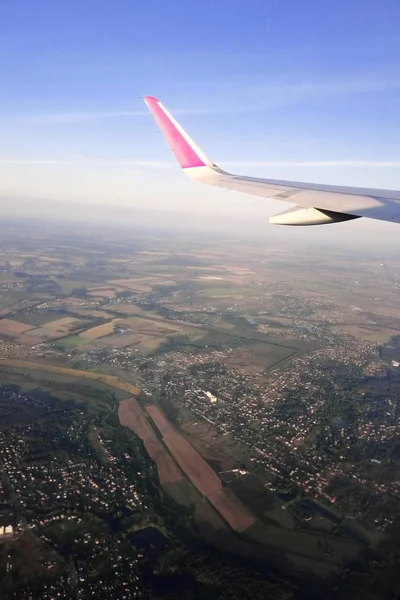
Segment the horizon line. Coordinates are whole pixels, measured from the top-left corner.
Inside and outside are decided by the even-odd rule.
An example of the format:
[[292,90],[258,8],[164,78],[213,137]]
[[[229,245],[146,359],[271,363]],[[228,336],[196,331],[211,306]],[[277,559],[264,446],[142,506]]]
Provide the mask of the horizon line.
[[[219,163],[227,166],[243,168],[266,167],[330,167],[334,168],[339,167],[370,167],[381,168],[400,167],[400,159],[383,161],[375,160],[322,160],[316,161],[312,160],[288,161],[283,160],[249,161],[226,161],[220,160]],[[178,169],[179,167],[176,163],[170,162],[151,160],[122,159],[118,160],[98,159],[50,159],[46,158],[34,159],[26,159],[0,158],[0,164],[21,165],[75,165],[123,167],[140,167],[154,169]]]

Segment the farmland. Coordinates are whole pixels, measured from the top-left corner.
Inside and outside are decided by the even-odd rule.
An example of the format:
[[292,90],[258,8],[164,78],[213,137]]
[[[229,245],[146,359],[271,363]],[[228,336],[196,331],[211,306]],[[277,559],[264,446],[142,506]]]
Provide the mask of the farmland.
[[21,320],[6,318],[0,319],[0,333],[12,339],[18,343],[32,345],[32,346],[53,339],[57,339],[66,336],[72,331],[82,329],[88,322],[71,315],[58,318],[53,318],[61,315],[54,313],[51,315],[44,313],[31,313],[33,314],[24,315]]
[[157,466],[161,484],[176,494],[176,488],[168,485],[183,481],[185,475],[204,498],[208,500],[211,504],[234,531],[241,532],[254,524],[255,520],[231,491],[222,487],[222,482],[210,467],[183,437],[177,433],[155,405],[147,405],[146,410],[156,428],[161,435],[161,441],[156,435],[154,430],[144,412],[135,399],[131,398],[120,402],[118,413],[121,424],[126,426],[135,431],[143,441],[147,450]]
[[162,443],[157,437],[147,418],[134,398],[129,398],[119,403],[118,415],[121,424],[135,431],[143,441],[148,452],[151,457],[157,465],[160,483],[164,485],[170,483],[180,481],[184,478],[182,473]]
[[[144,503],[150,513],[153,499],[163,501],[179,524],[171,537],[180,535],[256,563],[290,572],[293,577],[327,578],[357,571],[369,582],[372,554],[386,575],[393,556],[397,556],[397,413],[400,318],[398,295],[400,265],[395,254],[373,253],[367,256],[347,249],[318,248],[318,257],[308,245],[286,246],[270,240],[243,242],[227,238],[147,236],[139,231],[103,230],[69,231],[67,225],[55,234],[40,228],[29,233],[4,230],[0,258],[0,384],[14,386],[38,396],[44,392],[82,412],[86,421],[85,438],[75,444],[100,458],[99,469],[124,466],[139,477],[135,462],[146,456],[158,488]],[[120,439],[135,440],[135,454],[118,454],[115,464],[107,453],[107,444]]]
[[182,436],[177,434],[155,405],[151,405],[146,408],[149,415],[162,436],[163,441],[180,466],[203,496],[207,497],[217,490],[220,490],[222,486],[221,482],[215,473]]
[[135,395],[139,394],[140,390],[136,387],[125,381],[124,381],[117,377],[110,375],[88,371],[85,371],[62,367],[51,365],[44,363],[39,363],[14,359],[16,360],[4,360],[0,362],[0,368],[2,365],[24,369],[27,371],[41,371],[45,373],[53,373],[61,375],[65,375],[73,378],[80,377],[86,379],[96,380],[110,386]]
[[32,329],[32,326],[9,319],[8,318],[0,320],[0,333],[7,336],[11,336],[16,335],[25,331]]
[[234,531],[241,532],[245,530],[255,522],[254,518],[245,508],[232,492],[222,487],[221,481],[215,473],[205,461],[193,448],[182,435],[178,434],[161,413],[156,406],[151,405],[145,408],[162,436],[162,440],[184,472],[196,488],[214,507]]
[[111,334],[114,330],[116,323],[118,323],[118,320],[114,320],[109,322],[92,328],[85,331],[79,335],[87,340],[94,340],[105,336]]

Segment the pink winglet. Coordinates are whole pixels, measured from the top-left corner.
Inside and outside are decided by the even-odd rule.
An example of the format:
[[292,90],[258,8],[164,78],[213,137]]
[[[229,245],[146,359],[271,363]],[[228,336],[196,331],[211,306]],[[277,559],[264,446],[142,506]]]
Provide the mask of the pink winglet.
[[159,100],[151,96],[145,96],[144,99],[149,109],[156,121],[167,142],[180,165],[183,169],[204,166],[206,166],[204,161],[200,157],[192,146],[194,144],[183,130],[168,113]]

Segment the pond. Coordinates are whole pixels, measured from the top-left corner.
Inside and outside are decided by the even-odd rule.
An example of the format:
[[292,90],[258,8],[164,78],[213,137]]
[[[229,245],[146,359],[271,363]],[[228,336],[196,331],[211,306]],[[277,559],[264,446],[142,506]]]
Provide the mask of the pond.
[[212,600],[217,597],[217,589],[212,586],[200,584],[193,575],[187,572],[175,573],[164,575],[155,575],[154,570],[160,554],[169,546],[170,540],[160,531],[152,526],[144,529],[137,531],[130,536],[131,543],[140,551],[141,550],[146,553],[147,559],[143,565],[142,577],[146,585],[150,587],[155,594],[162,596],[173,592],[180,593],[187,591],[192,591],[196,598],[203,598],[208,600]]

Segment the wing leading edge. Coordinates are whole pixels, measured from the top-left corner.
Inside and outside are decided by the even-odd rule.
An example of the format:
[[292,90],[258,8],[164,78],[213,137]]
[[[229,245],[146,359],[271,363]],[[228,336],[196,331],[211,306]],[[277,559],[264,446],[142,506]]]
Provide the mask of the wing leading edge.
[[201,150],[158,99],[145,95],[144,100],[177,160],[186,175],[202,183],[267,198],[283,201],[297,206],[270,218],[270,223],[290,225],[311,225],[331,223],[364,217],[400,223],[400,191],[348,187],[266,179],[231,174],[221,169],[208,157]]

